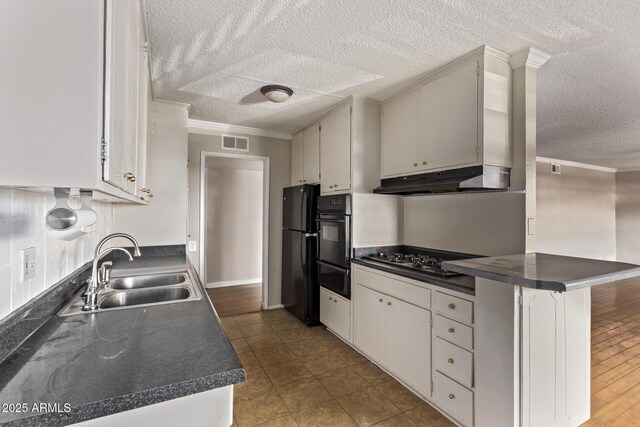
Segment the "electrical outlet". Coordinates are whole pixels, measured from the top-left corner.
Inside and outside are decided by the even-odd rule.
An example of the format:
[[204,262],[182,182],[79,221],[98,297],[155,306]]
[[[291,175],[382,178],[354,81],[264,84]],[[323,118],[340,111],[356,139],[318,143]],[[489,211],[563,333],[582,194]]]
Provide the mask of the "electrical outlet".
[[189,252],[193,252],[197,251],[197,241],[189,241],[188,244],[188,250]]
[[36,251],[35,247],[31,247],[22,250],[22,272],[23,270],[22,279],[23,282],[35,277],[36,269]]

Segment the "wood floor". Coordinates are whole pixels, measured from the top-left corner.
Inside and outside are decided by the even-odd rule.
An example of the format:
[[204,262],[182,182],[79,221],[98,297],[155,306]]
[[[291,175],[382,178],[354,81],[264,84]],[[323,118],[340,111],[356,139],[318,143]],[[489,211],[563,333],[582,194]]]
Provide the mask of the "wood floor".
[[207,292],[219,316],[222,317],[257,312],[261,310],[262,296],[262,283],[257,284],[252,284],[232,286],[217,288],[208,288]]
[[631,279],[604,286],[592,288],[592,343],[591,420],[583,425],[591,427],[610,426],[640,426],[640,279]]

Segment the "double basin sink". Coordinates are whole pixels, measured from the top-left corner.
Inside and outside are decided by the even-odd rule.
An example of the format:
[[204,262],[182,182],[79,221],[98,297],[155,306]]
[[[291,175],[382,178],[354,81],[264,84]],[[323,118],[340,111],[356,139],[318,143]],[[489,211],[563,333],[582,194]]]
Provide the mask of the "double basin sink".
[[141,307],[180,302],[202,299],[188,271],[183,272],[136,275],[113,278],[98,291],[98,309],[93,311],[83,311],[84,299],[84,288],[57,314],[61,316],[91,313],[121,309]]

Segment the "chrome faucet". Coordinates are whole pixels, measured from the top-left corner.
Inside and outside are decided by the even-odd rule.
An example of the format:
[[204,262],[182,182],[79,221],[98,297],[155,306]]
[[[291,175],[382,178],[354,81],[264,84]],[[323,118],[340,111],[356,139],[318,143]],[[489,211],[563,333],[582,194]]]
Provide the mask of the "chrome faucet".
[[129,257],[129,261],[133,261],[133,258],[127,250],[123,248],[115,247],[117,248],[109,248],[99,253],[93,260],[92,273],[85,294],[85,304],[82,309],[84,311],[95,311],[98,307],[97,301],[99,280],[98,277],[98,263],[103,256],[114,251],[122,251]]
[[109,240],[120,237],[127,239],[134,245],[134,256],[140,258],[141,254],[138,243],[131,235],[124,233],[114,233],[106,236],[98,243],[94,252],[94,258],[98,257],[103,245]]

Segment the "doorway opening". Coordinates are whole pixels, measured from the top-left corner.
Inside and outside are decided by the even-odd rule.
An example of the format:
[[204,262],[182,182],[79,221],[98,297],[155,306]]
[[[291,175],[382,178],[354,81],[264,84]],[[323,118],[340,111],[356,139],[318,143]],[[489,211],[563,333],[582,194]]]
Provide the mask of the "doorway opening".
[[255,312],[268,307],[268,234],[269,158],[245,155],[203,152],[201,160],[200,235],[200,274],[215,308],[220,316],[227,316]]

